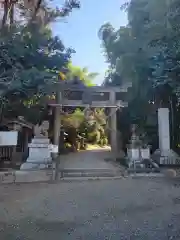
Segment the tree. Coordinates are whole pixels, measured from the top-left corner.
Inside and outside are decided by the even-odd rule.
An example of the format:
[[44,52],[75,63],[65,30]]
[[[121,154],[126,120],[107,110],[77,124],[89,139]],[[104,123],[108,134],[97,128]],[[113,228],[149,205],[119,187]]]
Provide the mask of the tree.
[[[29,115],[33,115],[34,123],[38,120],[34,118],[37,114],[32,114],[33,107],[36,111],[41,97],[49,93],[49,86],[58,80],[59,71],[66,68],[71,56],[72,50],[69,48],[65,48],[62,42],[59,38],[52,35],[51,31],[47,26],[43,25],[40,26],[37,22],[31,22],[29,25],[28,21],[25,25],[15,26],[17,25],[12,26],[4,31],[1,32],[0,37],[0,51],[1,49],[0,57],[1,67],[0,71],[1,101],[1,114],[3,107],[5,116],[15,116],[27,114],[28,111]],[[65,5],[62,9],[67,13],[62,15],[63,16],[67,15],[74,6],[72,4],[76,1],[66,1]],[[39,108],[43,110],[43,105]]]
[[77,0],[66,0],[63,6],[54,8],[50,7],[50,3],[43,0],[27,0],[21,1],[5,0],[1,3],[3,4],[3,8],[1,11],[2,18],[1,21],[1,26],[3,27],[7,26],[11,26],[16,23],[24,24],[24,21],[29,24],[34,23],[38,23],[45,26],[58,18],[65,17],[69,15],[73,8],[79,8],[81,3]]
[[[69,140],[73,146],[77,148],[79,144],[78,145],[77,141],[81,141],[82,137],[86,142],[92,141],[94,143],[99,143],[101,135],[105,137],[104,129],[103,128],[106,123],[105,118],[104,109],[95,109],[91,110],[91,114],[90,116],[86,114],[86,113],[83,108],[76,109],[67,107],[69,108],[64,107],[64,115],[62,119],[62,124],[65,129],[69,134]],[[75,82],[80,85],[81,81],[84,87],[85,84],[85,86],[90,87],[94,85],[93,82],[94,78],[99,74],[90,72],[89,73],[87,68],[82,68],[78,66],[74,66],[70,61],[68,65],[68,66],[64,73],[60,73],[62,80],[67,81]]]
[[89,72],[87,68],[86,67],[82,68],[78,66],[74,66],[71,62],[69,62],[66,75],[66,79],[71,81],[75,78],[77,78],[85,84],[85,85],[90,87],[91,86],[95,85],[94,83],[93,85],[93,81],[98,75],[98,73],[93,72]]
[[36,96],[40,97],[41,96],[47,94],[48,86],[57,80],[58,72],[64,67],[65,67],[69,60],[71,51],[70,49],[65,49],[61,41],[56,36],[55,38],[50,35],[45,31],[40,32],[34,28],[32,31],[29,29],[24,29],[14,34],[9,34],[5,36],[0,36],[0,47],[1,51],[0,56],[1,65],[0,74],[1,98],[9,102],[12,107],[11,102],[16,103],[27,101],[31,99],[37,100]]
[[78,149],[78,142],[81,142],[82,137],[86,143],[93,143],[105,145],[107,144],[107,140],[105,128],[106,124],[106,117],[104,111],[104,109],[94,109],[91,113],[88,117],[84,111],[80,109],[76,109],[71,113],[64,113],[62,117],[62,123],[63,127],[67,133],[68,133],[69,137],[68,139],[72,146],[73,146]]
[[[106,57],[109,64],[109,68],[107,77],[106,84],[116,85],[120,85],[130,79],[133,85],[129,101],[128,111],[131,122],[136,119],[141,126],[147,124],[147,119],[151,112],[151,103],[153,102],[155,106],[165,106],[170,107],[171,111],[174,109],[173,114],[175,114],[179,97],[179,35],[180,31],[178,26],[179,22],[180,11],[179,2],[176,0],[171,1],[139,0],[131,0],[124,8],[127,12],[129,21],[127,27],[122,27],[118,30],[114,30],[113,26],[109,24],[104,25],[100,30],[100,37],[102,41]],[[141,109],[139,109],[139,105],[141,105]]]

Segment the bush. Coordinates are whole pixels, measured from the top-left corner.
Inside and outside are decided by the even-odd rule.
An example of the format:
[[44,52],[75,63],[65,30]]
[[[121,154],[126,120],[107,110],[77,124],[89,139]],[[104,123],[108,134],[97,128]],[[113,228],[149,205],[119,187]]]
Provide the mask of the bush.
[[108,143],[108,139],[107,138],[103,138],[103,144],[105,147]]
[[105,138],[101,138],[99,142],[100,146],[106,146],[108,143],[108,139],[104,137]]
[[88,133],[88,142],[95,144],[99,143],[100,141],[100,132],[99,131],[96,131]]
[[100,146],[104,146],[104,142],[102,138],[99,142]]

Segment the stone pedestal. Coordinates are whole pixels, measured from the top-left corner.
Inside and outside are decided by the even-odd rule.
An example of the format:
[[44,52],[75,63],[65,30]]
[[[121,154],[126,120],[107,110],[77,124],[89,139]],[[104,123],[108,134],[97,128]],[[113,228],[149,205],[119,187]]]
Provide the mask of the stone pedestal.
[[159,149],[156,150],[152,156],[153,160],[155,160],[157,163],[162,164],[168,165],[169,164],[180,164],[180,158],[170,147],[170,138],[169,119],[169,109],[167,108],[159,108],[158,111],[158,125],[159,143]]
[[49,146],[50,146],[49,139],[45,138],[34,138],[30,144],[28,144],[29,150],[29,157],[28,157],[26,162],[22,164],[20,169],[22,170],[39,169],[43,169],[48,168],[48,165],[52,164],[51,154]]
[[137,166],[141,165],[141,155],[140,148],[135,148],[130,145],[128,149],[127,150],[127,155],[129,162],[129,168],[133,167],[136,168],[135,166],[139,165]]

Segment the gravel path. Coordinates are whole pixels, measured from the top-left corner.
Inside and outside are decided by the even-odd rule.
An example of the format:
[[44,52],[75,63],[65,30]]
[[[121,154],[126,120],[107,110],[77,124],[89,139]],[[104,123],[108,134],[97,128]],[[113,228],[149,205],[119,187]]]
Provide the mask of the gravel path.
[[114,169],[114,167],[111,162],[106,162],[104,159],[112,155],[110,149],[102,148],[98,148],[100,149],[97,149],[82,151],[75,153],[71,153],[66,155],[60,156],[60,168],[72,168],[92,169]]
[[179,184],[175,185],[162,179],[150,179],[146,178],[138,179],[132,179],[128,179],[99,181],[71,182],[66,182],[55,184],[31,184],[15,186],[0,186],[1,195],[0,196],[0,239],[11,240],[19,239],[26,240],[53,240],[60,239],[65,240],[86,239],[84,240],[105,239],[119,240],[122,239],[133,240],[150,239],[155,240],[180,239],[180,191]]

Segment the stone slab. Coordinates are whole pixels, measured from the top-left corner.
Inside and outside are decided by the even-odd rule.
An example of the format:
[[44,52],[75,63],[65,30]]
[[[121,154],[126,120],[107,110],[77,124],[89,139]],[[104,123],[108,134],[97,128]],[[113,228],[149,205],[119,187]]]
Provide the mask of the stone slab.
[[51,176],[48,171],[16,171],[16,181],[14,182],[18,183],[22,183],[35,182],[47,181],[51,180]]
[[163,178],[164,176],[164,174],[160,173],[148,173],[150,174],[142,173],[136,173],[132,174],[129,174],[129,177],[136,178],[141,178],[145,177],[150,178]]
[[32,163],[35,164],[33,163],[39,164],[43,164],[52,163],[52,158],[40,158],[42,159],[38,158],[31,158],[29,157],[25,163],[30,162],[28,163]]
[[46,169],[48,168],[48,164],[49,166],[52,162],[51,161],[45,162],[37,162],[33,161],[35,162],[26,162],[22,164],[20,170],[35,170],[42,169]]
[[89,181],[93,181],[108,180],[117,180],[127,178],[125,177],[120,176],[110,177],[103,177],[99,176],[101,177],[75,177],[77,178],[71,177],[61,178],[61,181],[66,182],[76,182]]
[[15,172],[11,171],[12,172],[0,172],[0,183],[11,183],[15,182]]

